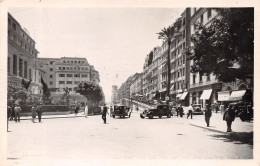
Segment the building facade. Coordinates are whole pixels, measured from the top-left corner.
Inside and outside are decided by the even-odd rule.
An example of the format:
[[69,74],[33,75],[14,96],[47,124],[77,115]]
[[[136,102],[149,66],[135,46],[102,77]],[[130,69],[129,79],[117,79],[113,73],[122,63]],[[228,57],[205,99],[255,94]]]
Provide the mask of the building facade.
[[[216,101],[217,101],[217,95],[218,93],[221,89],[221,84],[216,78],[213,74],[208,75],[201,75],[198,73],[191,73],[190,76],[190,81],[189,98],[191,104],[197,103],[198,104],[202,104],[203,108],[207,102],[210,105]],[[198,23],[204,25],[202,26],[207,26],[216,15],[217,17],[217,12],[214,10],[209,9],[205,8],[191,8],[191,22],[190,20],[191,27],[190,25],[191,35],[193,35],[198,29],[197,30],[197,25]],[[190,66],[192,66],[194,61],[190,61]],[[191,43],[191,46],[193,46],[193,43]]]
[[61,58],[39,58],[39,63],[44,69],[44,70],[48,71],[46,75],[46,81],[48,86],[51,90],[51,91],[56,93],[57,94],[62,93],[64,88],[69,88],[71,94],[75,93],[74,89],[79,83],[83,81],[87,81],[92,82],[96,84],[99,84],[100,80],[98,71],[95,70],[93,66],[89,64],[86,58],[68,57],[63,57]]
[[23,79],[27,81],[31,80],[29,91],[31,92],[33,98],[36,98],[40,96],[42,86],[41,83],[41,77],[45,78],[46,71],[39,65],[38,56],[38,51],[35,46],[35,42],[30,35],[30,34],[26,29],[22,28],[18,21],[14,17],[8,13],[8,62],[7,66],[8,78],[8,84],[12,84],[18,88],[23,88],[21,83]]

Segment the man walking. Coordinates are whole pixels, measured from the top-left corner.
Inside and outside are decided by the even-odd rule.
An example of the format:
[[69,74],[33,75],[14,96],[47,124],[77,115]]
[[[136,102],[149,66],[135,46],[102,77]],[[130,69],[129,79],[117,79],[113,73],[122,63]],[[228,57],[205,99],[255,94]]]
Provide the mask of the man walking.
[[207,103],[206,105],[205,114],[205,122],[206,120],[207,127],[209,127],[210,119],[212,115],[212,112],[210,107]]
[[188,108],[188,112],[187,119],[188,119],[190,115],[192,120],[192,115],[193,115],[192,113],[193,109],[194,109],[192,105],[191,104]]
[[42,108],[43,110],[42,106],[39,106],[37,110],[37,114],[39,122],[41,122],[42,110],[43,112]]
[[105,124],[106,124],[106,114],[110,115],[109,114],[107,110],[108,110],[108,109],[105,103],[104,105],[102,114],[102,118]]
[[21,109],[19,105],[17,104],[16,104],[14,109],[15,115],[15,122],[18,122],[16,121],[20,122],[20,115]]
[[223,120],[225,120],[227,124],[227,132],[232,132],[231,126],[233,121],[235,120],[235,108],[231,106],[231,105],[230,103],[227,109],[226,109],[223,116]]
[[179,114],[182,119],[184,112],[182,105],[180,105],[179,110]]

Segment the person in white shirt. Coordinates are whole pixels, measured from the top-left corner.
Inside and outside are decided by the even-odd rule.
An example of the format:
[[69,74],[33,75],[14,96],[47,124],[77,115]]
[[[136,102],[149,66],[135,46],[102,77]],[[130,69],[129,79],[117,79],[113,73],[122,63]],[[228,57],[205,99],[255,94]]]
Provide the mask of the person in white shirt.
[[188,108],[188,111],[187,120],[190,115],[192,120],[192,113],[193,109],[194,109],[192,105],[191,104]]
[[85,113],[85,118],[87,118],[88,114],[88,107],[86,103],[85,111],[84,115]]

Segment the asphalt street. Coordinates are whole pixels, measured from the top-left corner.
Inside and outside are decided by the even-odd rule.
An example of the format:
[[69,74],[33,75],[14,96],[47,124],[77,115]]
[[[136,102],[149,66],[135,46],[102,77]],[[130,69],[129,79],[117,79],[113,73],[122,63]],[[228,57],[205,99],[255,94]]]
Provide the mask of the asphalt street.
[[107,116],[107,124],[104,124],[100,115],[84,117],[79,115],[76,118],[74,115],[67,118],[55,118],[43,119],[43,123],[33,123],[29,120],[22,120],[19,124],[13,121],[9,122],[9,131],[7,137],[8,142],[7,145],[8,150],[7,155],[9,163],[19,163],[19,161],[48,160],[69,160],[108,159],[253,159],[253,145],[239,141],[229,140],[225,133],[220,133],[193,125],[192,122],[200,121],[204,121],[204,115],[198,115],[191,119],[173,117],[167,118],[141,119],[138,112],[133,112],[131,118],[114,118]]

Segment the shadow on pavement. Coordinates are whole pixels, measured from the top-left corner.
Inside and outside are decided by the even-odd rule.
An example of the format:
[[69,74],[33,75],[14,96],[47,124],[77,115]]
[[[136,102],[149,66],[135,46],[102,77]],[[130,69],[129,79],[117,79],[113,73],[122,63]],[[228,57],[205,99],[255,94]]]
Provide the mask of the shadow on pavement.
[[210,136],[212,137],[223,140],[223,138],[225,142],[232,142],[236,144],[245,144],[252,145],[249,147],[253,148],[253,132],[230,132],[232,133],[225,134],[221,134],[215,135],[217,134],[211,135]]

